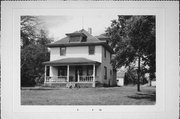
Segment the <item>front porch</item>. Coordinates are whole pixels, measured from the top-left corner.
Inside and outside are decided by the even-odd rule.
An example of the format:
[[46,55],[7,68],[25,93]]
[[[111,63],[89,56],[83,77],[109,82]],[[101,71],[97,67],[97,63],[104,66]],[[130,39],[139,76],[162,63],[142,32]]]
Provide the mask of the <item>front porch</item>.
[[61,84],[65,84],[67,88],[69,86],[67,85],[74,84],[72,85],[79,84],[87,84],[93,86],[91,87],[95,87],[95,83],[100,77],[99,78],[100,72],[100,62],[95,61],[84,58],[63,58],[65,59],[56,60],[52,61],[44,62],[45,66],[45,75],[44,84],[54,84],[56,85]]
[[74,88],[76,84],[80,85],[84,84],[85,85],[90,85],[91,87],[95,87],[95,82],[99,77],[97,76],[97,72],[96,68],[99,66],[95,64],[73,64],[69,65],[70,64],[66,65],[61,65],[57,66],[53,65],[46,65],[45,68],[45,77],[44,84],[53,85],[60,85],[65,84],[68,88],[71,84]]

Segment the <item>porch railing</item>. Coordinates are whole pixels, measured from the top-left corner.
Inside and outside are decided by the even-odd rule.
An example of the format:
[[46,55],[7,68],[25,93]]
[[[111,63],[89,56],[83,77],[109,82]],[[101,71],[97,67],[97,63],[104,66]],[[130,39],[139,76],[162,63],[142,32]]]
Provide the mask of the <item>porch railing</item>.
[[47,76],[46,78],[46,82],[67,82],[67,76]]
[[79,81],[77,82],[93,82],[93,76],[79,76]]
[[[46,81],[44,82],[49,83],[47,82],[51,83],[55,82],[56,83],[67,82],[67,76],[46,76]],[[78,78],[77,82],[93,82],[93,76],[78,76]],[[69,82],[75,82],[75,80],[71,80],[71,78],[69,78]]]

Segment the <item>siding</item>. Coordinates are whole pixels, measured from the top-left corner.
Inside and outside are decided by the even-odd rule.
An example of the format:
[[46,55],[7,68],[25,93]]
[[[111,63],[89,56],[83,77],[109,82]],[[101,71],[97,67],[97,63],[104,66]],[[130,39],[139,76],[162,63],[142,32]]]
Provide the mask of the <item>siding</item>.
[[[102,82],[103,83],[104,83],[108,85],[112,85],[110,86],[115,85],[116,85],[116,81],[113,77],[113,68],[110,62],[110,53],[107,49],[106,52],[106,58],[104,55],[104,50],[105,52],[103,45],[102,48],[102,59],[101,63],[102,61],[101,68],[102,69],[101,72],[102,76],[101,74]],[[104,66],[107,67],[107,79],[104,79]],[[110,69],[112,71],[112,75],[110,75]]]
[[[96,61],[100,62],[102,64],[98,66],[96,66],[97,73],[96,77],[96,81],[98,81],[105,84],[110,85],[116,85],[116,79],[113,78],[113,76],[114,75],[110,75],[110,70],[112,70],[112,74],[113,74],[112,64],[111,66],[110,61],[110,52],[106,50],[106,59],[104,56],[104,47],[102,46],[95,46],[95,54],[93,55],[89,55],[88,46],[81,46],[77,47],[66,47],[66,55],[64,56],[60,56],[60,47],[51,48],[50,51],[50,61],[62,59],[64,58],[81,57]],[[57,69],[52,67],[51,67],[50,71],[50,75],[57,75]],[[104,66],[108,67],[107,68],[107,78],[108,79],[104,80]],[[70,75],[74,75],[74,68],[70,66]],[[86,69],[84,66],[83,71],[87,71],[86,70]],[[85,72],[83,72],[84,75]]]
[[81,57],[96,61],[100,62],[102,61],[101,59],[102,55],[101,52],[102,48],[101,47],[103,46],[95,46],[95,54],[93,55],[89,55],[88,48],[88,46],[81,46],[77,47],[66,47],[66,55],[64,56],[60,56],[60,49],[59,47],[51,48],[50,51],[50,61],[56,60],[64,58]]

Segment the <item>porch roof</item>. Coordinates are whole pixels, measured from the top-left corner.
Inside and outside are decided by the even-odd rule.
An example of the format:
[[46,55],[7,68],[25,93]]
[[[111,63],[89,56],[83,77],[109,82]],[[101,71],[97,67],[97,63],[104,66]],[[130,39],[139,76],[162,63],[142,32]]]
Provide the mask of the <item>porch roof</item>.
[[60,65],[77,64],[100,64],[100,62],[94,61],[89,59],[83,58],[65,58],[63,59],[51,61],[43,62],[43,64],[48,65],[57,65],[55,66]]

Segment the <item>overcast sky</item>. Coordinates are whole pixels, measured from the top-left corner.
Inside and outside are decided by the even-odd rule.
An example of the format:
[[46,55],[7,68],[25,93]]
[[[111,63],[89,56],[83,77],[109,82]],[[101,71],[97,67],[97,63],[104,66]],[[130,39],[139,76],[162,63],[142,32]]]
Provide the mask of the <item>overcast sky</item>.
[[117,15],[106,16],[100,15],[92,16],[85,15],[87,16],[79,16],[75,15],[77,16],[43,16],[39,17],[43,22],[44,23],[46,28],[49,32],[49,36],[55,38],[55,41],[60,39],[64,37],[66,33],[70,33],[75,31],[80,30],[83,28],[86,30],[88,30],[88,28],[92,28],[92,35],[96,36],[101,34],[104,33],[107,27],[110,26],[111,22],[111,20],[116,19],[117,19]]

